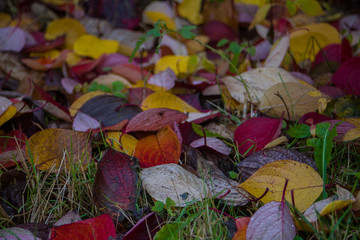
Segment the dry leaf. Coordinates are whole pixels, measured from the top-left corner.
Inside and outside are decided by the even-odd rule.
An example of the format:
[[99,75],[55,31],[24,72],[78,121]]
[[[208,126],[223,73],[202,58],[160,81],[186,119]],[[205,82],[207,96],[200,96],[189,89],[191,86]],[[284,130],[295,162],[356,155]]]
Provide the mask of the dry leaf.
[[157,166],[144,169],[141,171],[140,176],[144,188],[155,200],[164,202],[165,204],[167,198],[172,199],[176,204],[176,206],[183,207],[196,201],[199,201],[203,199],[207,196],[208,189],[204,182],[199,178],[193,174],[189,172],[180,166],[175,164],[166,164]]
[[28,141],[27,149],[26,147],[27,160],[34,163],[35,167],[41,170],[54,172],[63,167],[70,169],[74,162],[81,163],[86,168],[88,163],[91,159],[91,143],[89,133],[80,132],[62,129],[45,129],[31,136],[31,137]]
[[132,135],[121,132],[107,132],[106,135],[106,142],[116,150],[120,152],[123,152],[131,156],[135,155],[134,154],[135,149],[136,145],[139,141],[134,137]]
[[[255,172],[252,176],[239,186],[243,188],[251,194],[258,198],[264,196],[260,199],[264,204],[273,201],[281,201],[283,193],[285,193],[285,199],[290,203],[295,203],[295,207],[301,212],[305,211],[318,197],[322,191],[323,181],[319,174],[312,168],[306,164],[291,160],[278,160],[265,165]],[[267,188],[268,192],[265,194]],[[288,181],[286,185],[284,184]]]
[[[260,102],[259,110],[271,116],[277,117],[281,117],[285,113],[284,117],[286,118],[290,117],[289,121],[290,120],[294,121],[298,120],[301,116],[309,112],[314,112],[318,109],[323,110],[326,108],[326,104],[329,100],[327,96],[322,93],[315,88],[311,86],[300,83],[294,83],[279,83],[274,85],[265,92]],[[325,104],[325,107],[322,105]]]

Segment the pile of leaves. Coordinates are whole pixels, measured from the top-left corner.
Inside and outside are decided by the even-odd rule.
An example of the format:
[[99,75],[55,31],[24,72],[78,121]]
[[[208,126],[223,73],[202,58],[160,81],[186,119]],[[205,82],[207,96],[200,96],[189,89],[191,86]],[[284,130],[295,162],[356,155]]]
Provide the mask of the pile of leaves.
[[314,0],[293,0],[276,2],[239,0],[209,1],[196,0],[143,2],[135,7],[137,1],[119,1],[115,7],[112,1],[90,1],[89,5],[63,0],[7,2],[0,4],[0,71],[0,189],[1,239],[199,239],[260,239],[349,238],[358,235],[360,200],[359,184],[360,170],[359,156],[360,116],[359,102],[360,90],[360,15],[341,12],[334,6]]

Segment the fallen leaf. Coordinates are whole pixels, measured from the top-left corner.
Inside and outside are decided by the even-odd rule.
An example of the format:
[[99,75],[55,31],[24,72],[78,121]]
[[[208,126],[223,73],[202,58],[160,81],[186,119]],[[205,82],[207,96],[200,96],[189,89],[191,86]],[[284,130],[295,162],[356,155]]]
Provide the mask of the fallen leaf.
[[356,127],[358,128],[355,128],[351,129],[344,135],[342,140],[345,141],[352,141],[360,137],[360,128]]
[[26,40],[26,34],[24,30],[19,27],[6,27],[4,28],[0,28],[0,51],[11,51],[20,52],[23,48],[25,46]]
[[321,7],[321,6],[318,1],[314,0],[297,0],[296,3],[297,6],[306,14],[310,16],[319,16],[324,14],[324,12]]
[[28,230],[22,228],[16,227],[11,227],[9,228],[4,228],[0,230],[0,233],[1,239],[8,240],[19,240],[17,239],[26,240],[41,240],[41,239],[35,236]]
[[[291,160],[279,160],[266,164],[258,170],[248,179],[243,183],[239,185],[251,194],[258,198],[263,195],[264,195],[260,200],[264,203],[268,203],[272,201],[281,201],[283,194],[285,194],[285,198],[289,203],[294,204],[297,209],[301,212],[304,212],[318,197],[322,191],[323,181],[319,174],[312,168],[306,164]],[[267,188],[268,190],[264,196]]]
[[142,87],[138,87],[140,88],[131,88],[127,89],[128,93],[127,95],[129,104],[141,105],[141,104],[146,97],[153,93],[154,93],[154,91],[148,88]]
[[181,2],[180,2],[178,6],[178,11],[180,16],[187,19],[191,23],[196,25],[201,24],[203,23],[203,19],[201,14],[202,2],[201,0],[185,0]]
[[91,81],[91,83],[95,83],[102,84],[106,86],[111,88],[112,87],[112,83],[116,82],[120,82],[124,84],[125,87],[130,87],[131,85],[131,84],[128,80],[121,76],[114,74],[105,74],[98,77],[97,77]]
[[188,70],[190,57],[188,56],[183,56],[177,55],[179,56],[173,55],[168,55],[170,56],[165,56],[161,58],[156,62],[154,72],[157,73],[167,70],[169,68],[174,72],[177,77],[181,74],[186,74],[190,72]]
[[270,54],[269,55],[266,59],[264,65],[266,67],[279,67],[281,64],[287,52],[289,47],[290,39],[288,35],[287,35],[283,37],[278,41],[278,42],[274,44],[274,46],[271,50]]
[[268,143],[275,139],[279,136],[282,125],[282,119],[275,119],[263,117],[255,117],[257,118],[252,118],[246,121],[239,125],[235,131],[234,136],[234,140],[237,146],[238,150],[240,154],[248,156],[255,152],[262,150]]
[[265,164],[279,160],[284,160],[288,159],[300,162],[308,165],[317,170],[316,164],[314,160],[310,158],[298,151],[281,147],[272,147],[274,148],[265,149],[255,153],[238,163],[236,165],[240,172],[243,179],[246,180]]
[[65,34],[65,47],[68,49],[72,49],[73,45],[77,38],[87,33],[86,32],[84,26],[78,21],[72,18],[60,18],[62,19],[57,19],[49,23],[46,29],[45,38],[47,40],[53,40]]
[[88,163],[91,159],[91,143],[89,133],[80,132],[63,129],[46,129],[32,135],[28,141],[26,149],[26,157],[28,161],[34,164],[36,168],[45,171],[56,172],[60,168],[66,167],[69,170],[74,163],[81,163],[84,168],[86,168]]
[[106,213],[97,217],[81,221],[52,228],[50,238],[54,240],[65,240],[69,239],[76,240],[90,239],[103,240],[107,240],[111,237],[115,238],[116,234],[116,230],[112,219]]
[[0,114],[0,126],[1,126],[15,116],[15,115],[17,111],[16,107],[12,106],[8,106],[10,107],[7,107],[6,112],[5,110],[1,116]]
[[174,72],[169,68],[168,68],[164,71],[162,71],[150,77],[150,78],[148,81],[149,85],[150,84],[156,85],[165,89],[168,90],[174,87],[175,86],[176,76]]
[[[340,44],[340,35],[338,31],[334,27],[329,24],[325,23],[318,23],[314,24],[310,24],[294,28],[290,34],[290,50],[295,60],[298,64],[306,59],[314,60],[316,55],[320,50],[320,48],[323,48],[330,44]],[[312,43],[314,39],[316,39],[316,43]],[[312,47],[306,47],[310,45]]]
[[194,141],[189,145],[195,148],[203,147],[207,147],[216,151],[226,156],[230,154],[231,150],[231,148],[229,147],[222,141],[221,140],[214,137],[204,137]]
[[360,57],[354,57],[347,60],[343,63],[340,66],[337,70],[333,75],[332,77],[332,81],[336,87],[337,87],[343,90],[348,94],[357,95],[355,96],[360,96],[360,86],[359,81],[360,71],[358,67],[360,63]]
[[[101,95],[105,95],[108,94],[101,91],[95,91],[93,92],[89,92],[84,94],[75,100],[69,108],[69,112],[71,117],[74,117],[79,109],[80,109],[82,105],[83,105],[89,100],[94,97]],[[109,93],[108,95],[110,95]]]
[[70,211],[63,216],[57,221],[56,222],[53,226],[55,227],[67,224],[72,224],[70,223],[78,222],[82,220],[79,214],[76,210],[71,210],[73,211]]
[[291,215],[290,210],[286,203],[272,201],[259,208],[251,218],[247,228],[246,235],[246,239],[249,240],[255,239],[259,240],[266,239],[294,239],[296,235],[296,229]]
[[141,68],[135,64],[123,63],[124,64],[117,65],[113,67],[112,68],[112,72],[116,74],[120,75],[129,81],[133,83],[135,83],[142,80],[142,79],[147,78],[147,79],[151,77],[151,74],[145,69]]
[[136,163],[134,158],[124,153],[119,152],[110,148],[108,148],[99,163],[95,178],[93,198],[95,203],[101,212],[109,214],[115,221],[122,221],[125,217],[122,212],[127,211],[135,211],[135,205],[137,197],[137,192],[138,176],[135,170]]
[[25,141],[26,141],[26,137],[22,131],[18,130],[14,130],[4,136],[0,136],[0,149],[0,167],[4,168],[8,168],[12,166],[16,165],[16,162],[19,162],[21,157],[25,156],[25,150],[26,146]]
[[144,99],[140,107],[144,110],[155,108],[167,108],[179,111],[180,112],[187,113],[185,112],[192,113],[199,113],[199,111],[185,102],[175,95],[172,94],[167,92],[160,91],[152,94],[151,94]]
[[222,78],[222,82],[223,81],[231,96],[239,102],[242,103],[246,103],[250,98],[244,85],[245,85],[249,91],[253,103],[258,103],[263,96],[264,96],[264,92],[273,86],[278,83],[286,82],[299,82],[291,74],[283,69],[279,68],[267,67],[262,68],[257,68],[243,73],[237,77],[229,76]]
[[91,57],[95,59],[99,58],[102,54],[107,54],[116,53],[118,49],[119,45],[117,41],[111,40],[106,40],[100,39],[95,36],[91,35],[82,35],[75,40],[73,48],[75,53],[76,53],[82,56],[86,56]]
[[126,127],[126,132],[139,131],[157,131],[161,129],[167,125],[170,125],[174,123],[181,123],[187,119],[187,114],[178,111],[166,108],[152,108],[154,109],[149,109],[142,112],[138,114],[130,120]]
[[323,94],[315,88],[311,86],[299,83],[279,83],[273,86],[266,91],[260,101],[259,110],[271,116],[276,117],[280,117],[284,115],[285,118],[291,118],[288,120],[296,121],[303,115],[309,112],[314,112],[319,109],[319,111],[325,110],[327,104],[330,100],[327,96]]
[[121,132],[117,132],[113,131],[115,132],[107,132],[106,137],[106,142],[116,150],[120,152],[123,152],[131,156],[133,156],[135,151],[136,144],[138,143],[138,139],[129,134],[128,134]]
[[123,240],[131,240],[135,239],[140,240],[148,240],[150,236],[152,239],[155,235],[161,228],[164,223],[161,217],[156,214],[155,212],[151,212],[142,218],[126,233],[122,239]]
[[208,189],[201,179],[186,170],[180,166],[175,164],[165,164],[157,166],[144,169],[141,171],[140,176],[144,188],[155,200],[164,202],[165,204],[167,198],[172,199],[176,204],[176,206],[183,207],[187,205],[203,199],[207,196]]
[[141,168],[145,168],[154,166],[162,164],[176,163],[176,165],[179,161],[181,150],[181,144],[175,132],[167,125],[154,135],[150,135],[139,140],[139,141],[136,145],[135,157],[139,159],[139,163]]
[[249,30],[253,29],[255,26],[256,25],[262,22],[266,17],[270,9],[271,5],[272,4],[267,4],[260,6],[256,13],[251,23],[250,22]]
[[78,111],[74,119],[73,124],[73,130],[77,131],[81,131],[85,132],[91,129],[96,129],[100,127],[101,125],[99,121],[92,117],[79,111]]

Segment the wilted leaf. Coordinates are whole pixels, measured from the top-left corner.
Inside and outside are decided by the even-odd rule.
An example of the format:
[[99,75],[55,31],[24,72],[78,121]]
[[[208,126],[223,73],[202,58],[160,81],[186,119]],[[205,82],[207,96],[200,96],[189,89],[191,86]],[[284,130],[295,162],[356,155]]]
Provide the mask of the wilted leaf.
[[5,240],[19,240],[17,239],[26,240],[42,240],[39,238],[34,236],[29,230],[17,227],[12,227],[10,228],[4,228],[0,230],[0,239]]
[[116,230],[112,219],[106,213],[97,217],[81,221],[52,228],[51,234],[50,238],[54,240],[65,240],[69,239],[76,240],[90,239],[103,240],[108,240],[110,236],[115,238],[116,234]]
[[139,141],[134,137],[132,135],[121,132],[107,132],[106,142],[116,150],[120,152],[123,152],[131,156],[135,155],[134,154],[135,149],[136,145]]
[[166,126],[157,133],[153,135],[148,136],[139,140],[139,141],[136,145],[135,157],[139,159],[139,163],[142,168],[150,167],[162,164],[178,163],[180,157],[181,149],[181,144],[175,132],[168,126]]
[[11,51],[20,52],[23,48],[25,46],[26,40],[26,34],[24,30],[23,30],[19,27],[7,27],[3,28],[0,28],[0,51]]
[[181,123],[187,119],[187,114],[178,111],[166,108],[152,108],[154,109],[149,109],[142,112],[138,114],[130,120],[126,128],[126,132],[139,131],[155,131],[159,130],[167,125],[170,125],[174,123]]
[[74,162],[81,163],[86,168],[88,163],[91,159],[91,145],[89,133],[75,131],[63,129],[45,129],[31,136],[26,149],[27,161],[34,163],[35,167],[41,170],[54,172],[63,167],[70,169]]
[[265,92],[260,102],[259,110],[271,116],[278,117],[282,116],[285,112],[285,118],[289,118],[294,121],[298,119],[306,113],[310,112],[314,112],[318,109],[321,111],[325,110],[328,101],[330,101],[327,96],[323,94],[315,88],[311,86],[299,83],[294,83],[279,83],[274,85]]
[[74,52],[82,56],[86,56],[91,57],[95,59],[99,58],[102,54],[107,54],[116,53],[118,49],[119,45],[117,41],[111,40],[104,40],[100,39],[95,36],[91,35],[82,35],[75,40],[74,45]]
[[153,93],[154,93],[154,91],[148,88],[142,87],[140,88],[130,88],[126,90],[128,90],[128,94],[127,95],[129,104],[132,104],[141,105],[142,101],[148,96]]
[[251,219],[250,217],[240,217],[235,220],[237,231],[234,235],[232,239],[233,240],[246,240],[246,234],[247,228]]
[[147,79],[151,77],[151,74],[145,69],[141,68],[135,64],[123,63],[124,64],[117,65],[113,67],[112,68],[112,72],[116,74],[120,75],[129,81],[133,83],[135,83],[142,80],[143,78],[147,78]]
[[65,47],[71,50],[76,39],[82,35],[86,34],[86,32],[84,26],[78,21],[72,18],[60,18],[62,19],[57,19],[51,22],[47,27],[45,35],[45,39],[48,40],[53,40],[65,34],[66,39],[65,42]]
[[228,76],[222,79],[231,95],[236,100],[241,103],[245,103],[250,100],[248,94],[244,85],[245,83],[251,95],[251,99],[253,103],[258,103],[263,96],[265,91],[272,87],[274,85],[278,83],[287,82],[299,82],[291,74],[283,69],[279,68],[267,67],[262,68],[257,68],[250,71],[245,72],[241,74],[241,79],[244,79],[244,84],[240,79],[239,77],[237,78],[230,76]]
[[0,167],[4,168],[8,168],[17,164],[15,163],[20,160],[21,155],[25,154],[25,150],[26,144],[25,145],[26,136],[19,130],[14,130],[4,136],[0,136]]
[[226,156],[230,154],[231,150],[231,148],[229,147],[222,141],[221,140],[214,137],[204,137],[197,140],[193,141],[190,145],[195,148],[203,147],[207,147],[212,149],[222,154],[226,155]]
[[83,113],[80,111],[78,111],[74,119],[73,124],[73,130],[78,131],[82,131],[84,132],[89,130],[90,129],[96,129],[100,127],[101,126],[99,121],[98,121],[94,118],[88,115]]
[[[306,164],[291,160],[278,160],[265,165],[255,172],[252,176],[239,186],[243,188],[257,198],[263,195],[265,196],[260,199],[264,204],[273,201],[281,201],[283,193],[285,193],[285,198],[289,203],[294,204],[297,209],[301,212],[305,211],[317,198],[322,191],[323,181],[319,174],[312,168]],[[266,189],[269,191],[264,195]],[[287,181],[287,186],[284,185]]]
[[240,162],[236,164],[240,172],[243,179],[246,180],[265,164],[279,160],[284,160],[288,159],[297,161],[308,165],[317,170],[317,168],[314,160],[299,152],[294,150],[281,147],[272,147],[274,148],[265,149],[255,153]]
[[150,77],[150,78],[148,81],[149,84],[158,85],[156,86],[162,87],[167,90],[168,90],[174,87],[175,86],[176,76],[174,72],[174,71],[169,68],[168,68],[164,71],[162,71]]
[[101,211],[108,214],[116,221],[121,221],[125,218],[121,211],[135,211],[136,196],[137,192],[138,177],[135,168],[136,164],[135,159],[128,155],[109,148],[108,148],[100,161],[95,178],[93,199],[100,210]]
[[265,147],[268,143],[275,139],[279,136],[282,125],[282,119],[275,119],[263,117],[258,117],[247,120],[238,126],[234,134],[234,140],[238,148],[239,153],[243,155],[250,155],[255,152],[259,151]]
[[289,43],[290,39],[288,35],[282,37],[278,42],[274,44],[274,46],[269,55],[266,59],[264,66],[269,67],[279,67],[281,64],[287,52],[289,47]]
[[73,211],[70,211],[60,218],[54,225],[54,227],[60,226],[62,225],[69,224],[80,221],[82,220],[79,214],[76,210],[71,210]]
[[161,217],[156,214],[155,212],[151,212],[142,218],[126,233],[122,239],[123,240],[131,240],[135,239],[140,240],[148,240],[150,236],[152,238],[153,238],[157,232],[161,229],[161,227],[164,223]]
[[286,203],[276,202],[274,201],[266,204],[257,210],[253,216],[252,216],[246,232],[246,239],[248,240],[257,239],[255,240],[278,239],[282,239],[286,240],[289,239],[293,239],[296,235],[296,230],[289,208]]
[[178,97],[170,93],[159,91],[161,92],[156,92],[152,94],[151,94],[144,99],[141,105],[142,109],[145,110],[155,108],[167,108],[175,110],[182,112],[190,112],[199,113],[199,111],[182,100]]
[[164,164],[161,165],[144,169],[141,171],[140,176],[143,186],[146,190],[155,200],[165,202],[167,198],[172,199],[176,204],[176,206],[186,206],[186,204],[192,203],[195,201],[200,201],[206,196],[208,191],[202,180],[186,170],[180,166],[175,164]]
[[[338,31],[334,27],[329,24],[325,23],[317,23],[301,26],[293,29],[290,35],[290,50],[293,56],[297,63],[299,63],[306,59],[313,61],[316,55],[321,49],[330,44],[340,44],[340,35]],[[314,42],[316,38],[316,43]]]

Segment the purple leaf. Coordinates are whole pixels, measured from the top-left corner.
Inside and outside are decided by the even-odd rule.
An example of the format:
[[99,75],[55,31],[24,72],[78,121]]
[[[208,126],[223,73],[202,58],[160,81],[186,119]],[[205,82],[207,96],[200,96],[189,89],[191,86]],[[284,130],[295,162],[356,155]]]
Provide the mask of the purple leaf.
[[11,51],[20,52],[23,48],[25,46],[26,40],[26,35],[25,31],[18,27],[6,27],[4,28],[0,28],[0,51]]
[[123,240],[133,240],[131,239],[144,240],[153,239],[153,238],[157,232],[161,229],[161,227],[164,223],[161,217],[156,214],[155,212],[151,212],[142,218],[126,233],[122,239]]
[[231,148],[230,148],[222,141],[216,138],[212,137],[206,137],[206,143],[204,137],[197,140],[193,141],[190,145],[195,148],[203,147],[205,146],[210,148],[216,151],[225,155],[229,155],[231,151]]

